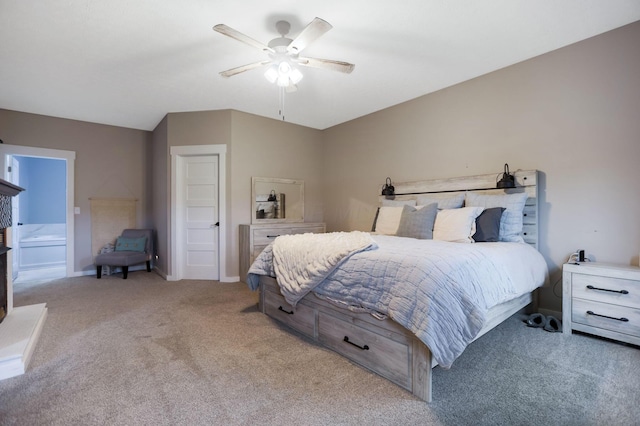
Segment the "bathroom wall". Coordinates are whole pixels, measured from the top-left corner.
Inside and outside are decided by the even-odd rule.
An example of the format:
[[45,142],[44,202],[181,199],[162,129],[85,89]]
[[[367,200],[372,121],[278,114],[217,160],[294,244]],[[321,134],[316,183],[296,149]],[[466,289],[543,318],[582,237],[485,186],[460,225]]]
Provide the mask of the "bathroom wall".
[[39,224],[66,223],[66,217],[66,165],[64,160],[21,156],[16,158],[19,163],[19,185],[26,190],[18,194],[19,208],[18,222],[26,224]]

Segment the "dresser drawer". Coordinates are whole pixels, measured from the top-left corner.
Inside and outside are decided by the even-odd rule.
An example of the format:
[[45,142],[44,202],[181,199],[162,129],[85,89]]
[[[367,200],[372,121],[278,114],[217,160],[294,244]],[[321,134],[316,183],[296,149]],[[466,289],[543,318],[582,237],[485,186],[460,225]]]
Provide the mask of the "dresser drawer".
[[247,225],[243,224],[239,225],[239,235],[240,239],[239,250],[239,264],[240,280],[247,283],[247,274],[251,265],[260,253],[279,236],[284,235],[308,233],[324,233],[326,228],[325,223],[312,223],[301,222],[297,223],[266,223]]
[[577,298],[625,306],[640,309],[640,287],[636,281],[624,279],[591,275],[574,274],[572,281],[572,297]]
[[299,302],[296,307],[292,308],[286,301],[283,296],[274,292],[269,290],[264,290],[264,313],[314,339],[315,327],[315,310]]
[[577,323],[639,337],[640,335],[640,309],[631,308],[622,306],[579,299],[574,299],[572,305],[571,319],[573,323]]
[[388,338],[360,327],[354,324],[340,319],[321,311],[318,318],[318,340],[328,347],[357,363],[372,370],[406,389],[411,389],[410,356],[410,349],[408,345]]
[[253,245],[261,245],[265,246],[269,244],[275,240],[278,236],[290,234],[292,230],[289,228],[259,228],[253,230]]
[[323,226],[315,226],[313,227],[307,227],[293,228],[289,230],[288,234],[295,234],[314,233],[324,233],[325,231],[325,227]]

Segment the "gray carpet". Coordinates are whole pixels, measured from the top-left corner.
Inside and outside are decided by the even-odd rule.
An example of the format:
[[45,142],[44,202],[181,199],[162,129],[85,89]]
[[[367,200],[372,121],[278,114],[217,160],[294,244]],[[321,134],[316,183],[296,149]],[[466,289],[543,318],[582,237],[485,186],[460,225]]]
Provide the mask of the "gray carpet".
[[471,345],[450,370],[434,369],[434,402],[426,404],[395,385],[290,332],[257,311],[257,294],[249,291],[243,283],[224,284],[208,281],[166,282],[154,273],[133,272],[126,281],[117,276],[64,279],[43,284],[19,285],[15,290],[15,306],[46,302],[50,313],[26,374],[0,381],[0,425],[277,425],[281,424],[320,425],[627,425],[640,424],[640,349],[578,334],[570,336],[528,328],[515,316]]

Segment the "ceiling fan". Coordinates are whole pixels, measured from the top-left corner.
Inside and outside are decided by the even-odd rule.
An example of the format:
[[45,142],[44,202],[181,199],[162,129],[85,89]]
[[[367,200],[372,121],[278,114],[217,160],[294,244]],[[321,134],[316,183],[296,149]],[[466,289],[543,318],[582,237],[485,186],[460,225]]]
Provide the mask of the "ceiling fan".
[[310,44],[332,28],[331,24],[317,17],[309,24],[293,39],[287,37],[291,26],[289,22],[283,20],[276,22],[276,30],[281,36],[269,41],[266,45],[224,24],[215,25],[213,29],[218,32],[262,51],[268,55],[268,59],[237,67],[219,73],[224,77],[230,77],[243,72],[257,68],[268,66],[265,76],[270,82],[275,83],[289,92],[297,89],[296,85],[302,77],[302,73],[298,70],[297,65],[331,70],[346,73],[351,73],[356,65],[350,63],[326,59],[322,59],[300,56],[301,52]]

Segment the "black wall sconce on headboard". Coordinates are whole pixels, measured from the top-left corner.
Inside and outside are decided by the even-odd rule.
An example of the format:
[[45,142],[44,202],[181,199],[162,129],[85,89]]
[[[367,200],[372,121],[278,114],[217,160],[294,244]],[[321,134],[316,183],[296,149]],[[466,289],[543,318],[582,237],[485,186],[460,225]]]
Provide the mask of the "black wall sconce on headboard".
[[382,194],[380,195],[384,195],[386,198],[391,199],[395,198],[395,189],[390,178],[391,177],[387,177],[386,182],[383,186],[382,189]]
[[504,168],[504,172],[501,179],[497,182],[496,187],[500,189],[510,188],[514,188],[516,187],[515,182],[515,177],[511,174],[509,172],[509,167],[507,163],[505,163]]

